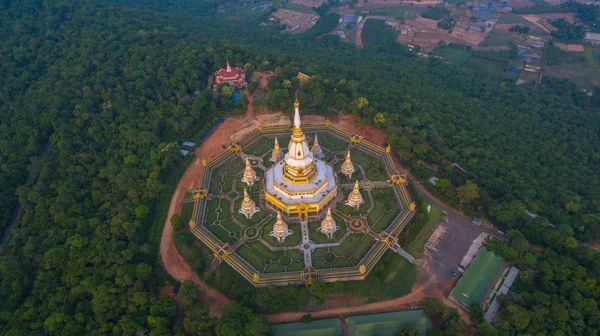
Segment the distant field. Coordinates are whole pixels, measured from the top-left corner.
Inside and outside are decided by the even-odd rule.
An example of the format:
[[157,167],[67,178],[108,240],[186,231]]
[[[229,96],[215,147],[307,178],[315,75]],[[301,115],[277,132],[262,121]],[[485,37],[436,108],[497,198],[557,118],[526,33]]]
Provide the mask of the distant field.
[[600,48],[595,48],[589,45],[584,45],[585,51],[584,50],[586,61],[588,66],[596,69],[600,69],[600,58],[598,57],[600,54]]
[[284,8],[295,11],[305,13],[311,14],[315,14],[314,10],[310,7],[303,5],[291,2],[287,2],[284,7]]
[[584,64],[562,64],[557,66],[547,67],[544,72],[544,76],[548,76],[569,79],[579,86],[584,88],[591,89],[595,86],[600,85],[600,69],[591,67]]
[[452,291],[451,296],[469,306],[472,303],[480,303],[485,299],[484,296],[488,290],[501,267],[503,263],[503,259],[492,252],[488,251],[485,247],[482,247]]
[[408,19],[413,19],[420,16],[420,14],[427,9],[427,7],[421,6],[398,6],[400,7],[386,8],[382,8],[362,7],[359,9],[363,10],[367,10],[371,12],[371,15],[384,15],[389,16],[395,18],[399,20]]

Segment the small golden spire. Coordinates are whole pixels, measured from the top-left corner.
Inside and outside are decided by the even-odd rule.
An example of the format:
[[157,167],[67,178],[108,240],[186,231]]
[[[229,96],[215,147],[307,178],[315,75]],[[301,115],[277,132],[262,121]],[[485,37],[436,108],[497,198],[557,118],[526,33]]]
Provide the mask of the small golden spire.
[[205,167],[207,166],[207,162],[205,158],[203,158],[202,161],[202,166]]
[[385,149],[386,153],[390,153],[391,152],[391,148],[390,144],[388,144]]
[[341,167],[341,171],[349,180],[352,176],[352,175],[355,171],[354,165],[353,164],[351,160],[350,152],[348,149],[347,154],[345,160]]

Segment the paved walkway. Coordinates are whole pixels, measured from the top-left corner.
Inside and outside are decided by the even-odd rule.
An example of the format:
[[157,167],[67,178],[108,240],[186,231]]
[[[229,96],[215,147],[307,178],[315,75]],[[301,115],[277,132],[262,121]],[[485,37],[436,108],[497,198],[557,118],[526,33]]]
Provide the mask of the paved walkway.
[[302,250],[304,254],[304,260],[305,266],[312,266],[312,258],[311,251],[313,247],[310,242],[309,237],[308,222],[306,221],[301,221],[300,225],[301,225],[302,246]]
[[394,247],[394,251],[395,251],[401,256],[411,263],[411,264],[414,263],[415,259],[413,256],[400,247],[400,245],[396,244]]

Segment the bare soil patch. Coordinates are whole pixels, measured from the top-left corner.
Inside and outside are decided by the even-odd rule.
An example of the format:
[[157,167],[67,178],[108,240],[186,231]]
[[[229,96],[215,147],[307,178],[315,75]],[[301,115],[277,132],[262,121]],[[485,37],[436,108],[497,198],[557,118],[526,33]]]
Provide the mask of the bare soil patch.
[[327,2],[326,0],[292,0],[291,2],[295,3],[309,7],[318,7]]
[[314,25],[319,18],[319,15],[298,12],[286,9],[281,8],[276,11],[272,16],[278,18],[282,24],[288,25],[282,33],[295,34],[304,32]]

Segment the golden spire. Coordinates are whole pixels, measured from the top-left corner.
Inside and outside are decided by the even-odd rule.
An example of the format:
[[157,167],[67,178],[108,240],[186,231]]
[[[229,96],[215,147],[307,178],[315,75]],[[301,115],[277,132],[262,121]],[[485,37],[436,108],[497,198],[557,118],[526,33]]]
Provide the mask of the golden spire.
[[259,211],[259,208],[256,207],[255,203],[249,196],[245,187],[244,189],[244,198],[240,208],[238,212],[242,214],[247,218],[251,218],[255,213]]
[[271,157],[269,160],[272,162],[279,162],[283,157],[283,152],[279,146],[279,140],[278,142],[276,137],[275,140],[275,145],[273,148],[273,154],[272,152]]
[[278,210],[276,223],[274,224],[273,229],[270,233],[270,236],[276,238],[278,242],[282,243],[288,235],[292,234],[292,231],[288,229],[288,228],[287,224],[282,220],[281,214]]
[[244,182],[249,186],[253,185],[257,178],[256,172],[253,169],[250,163],[248,156],[246,156],[245,167],[244,176],[243,174],[242,182]]
[[319,145],[318,138],[316,134],[315,133],[315,137],[313,146],[311,150],[311,151],[316,157],[321,158],[324,156],[321,148]]
[[292,130],[292,138],[301,139],[303,140],[304,135],[301,129],[301,122],[299,108],[299,103],[296,94],[296,97],[294,105],[294,123],[293,121],[294,126]]
[[360,204],[364,203],[364,201],[360,192],[359,183],[357,179],[356,181],[352,191],[348,196],[348,198],[346,202],[346,205],[350,206],[358,210]]
[[227,65],[227,72],[231,72],[231,68],[229,63],[227,59],[226,63]]
[[355,185],[354,185],[352,193],[356,194],[357,193],[359,194],[360,193],[359,190],[359,182],[357,179],[355,182]]
[[322,233],[326,234],[329,239],[331,239],[333,235],[337,230],[338,228],[335,221],[332,216],[330,208],[328,208],[328,210],[324,219],[321,223],[321,225],[319,229]]
[[348,149],[347,154],[345,160],[341,167],[341,172],[349,179],[350,179],[355,170],[354,166],[351,160],[350,152]]

